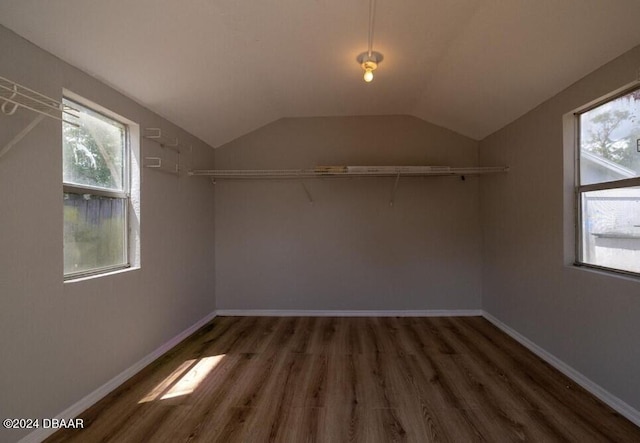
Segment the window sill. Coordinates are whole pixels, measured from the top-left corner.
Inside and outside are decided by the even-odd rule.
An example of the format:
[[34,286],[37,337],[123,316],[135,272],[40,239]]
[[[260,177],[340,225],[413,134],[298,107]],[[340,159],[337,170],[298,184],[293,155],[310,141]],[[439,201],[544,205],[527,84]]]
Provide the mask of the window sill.
[[133,271],[139,270],[141,268],[138,266],[131,266],[122,268],[105,272],[88,275],[77,276],[75,277],[65,278],[64,283],[76,283],[95,279],[105,277],[116,275]]
[[618,271],[613,269],[603,268],[586,264],[578,263],[574,263],[566,266],[567,268],[575,270],[612,278],[621,279],[637,283],[640,283],[640,274],[632,273],[624,271]]

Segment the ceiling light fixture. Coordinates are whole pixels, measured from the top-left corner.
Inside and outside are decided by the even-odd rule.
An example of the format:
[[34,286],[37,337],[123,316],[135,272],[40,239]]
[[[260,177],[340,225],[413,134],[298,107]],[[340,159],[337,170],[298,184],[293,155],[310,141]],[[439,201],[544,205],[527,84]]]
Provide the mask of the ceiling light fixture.
[[357,56],[357,60],[359,64],[360,64],[364,71],[364,81],[368,83],[372,81],[374,76],[373,71],[376,70],[378,65],[383,58],[382,54],[372,51],[371,53],[365,52]]
[[357,56],[357,60],[365,72],[363,77],[365,82],[370,83],[374,77],[373,71],[377,69],[379,63],[382,61],[383,57],[381,53],[373,51],[373,34],[374,28],[375,6],[375,0],[370,0],[369,17],[369,24],[368,47],[367,52],[362,53]]

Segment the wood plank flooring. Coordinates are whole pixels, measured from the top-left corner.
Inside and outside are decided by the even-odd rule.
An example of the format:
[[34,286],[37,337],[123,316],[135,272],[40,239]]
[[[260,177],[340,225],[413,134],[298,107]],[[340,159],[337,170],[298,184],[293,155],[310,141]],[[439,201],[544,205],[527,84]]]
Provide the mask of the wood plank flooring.
[[47,442],[327,442],[463,442],[558,441],[581,442],[640,442],[640,429],[606,406],[481,317],[437,318],[218,317],[81,415],[85,422],[85,430],[62,430],[50,437]]

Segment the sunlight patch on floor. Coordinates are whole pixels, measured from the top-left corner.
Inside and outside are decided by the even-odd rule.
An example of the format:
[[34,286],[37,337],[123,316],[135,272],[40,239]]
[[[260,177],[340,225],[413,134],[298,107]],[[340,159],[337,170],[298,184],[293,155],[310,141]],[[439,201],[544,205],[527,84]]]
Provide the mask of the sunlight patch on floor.
[[140,400],[139,404],[161,399],[167,399],[190,394],[195,390],[204,379],[219,363],[223,359],[225,354],[202,358],[198,360],[193,359],[185,361],[171,374],[150,391],[147,395]]

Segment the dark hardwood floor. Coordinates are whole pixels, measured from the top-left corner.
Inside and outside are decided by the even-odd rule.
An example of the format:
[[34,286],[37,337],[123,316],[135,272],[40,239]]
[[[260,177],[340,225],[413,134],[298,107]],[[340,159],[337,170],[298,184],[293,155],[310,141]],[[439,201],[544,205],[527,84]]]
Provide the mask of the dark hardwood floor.
[[500,442],[518,441],[551,442],[640,442],[639,429],[482,318],[325,318],[291,317],[218,317],[81,415],[85,422],[85,430],[60,430],[46,442],[216,442],[349,442],[438,441],[461,442],[477,441]]

